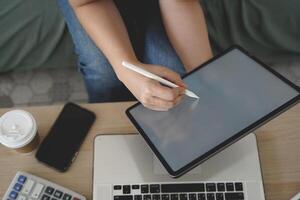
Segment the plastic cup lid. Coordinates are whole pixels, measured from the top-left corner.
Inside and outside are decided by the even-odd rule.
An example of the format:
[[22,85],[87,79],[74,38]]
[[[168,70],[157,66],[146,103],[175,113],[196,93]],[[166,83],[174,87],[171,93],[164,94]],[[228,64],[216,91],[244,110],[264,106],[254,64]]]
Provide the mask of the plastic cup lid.
[[10,148],[20,148],[30,143],[35,136],[37,128],[35,120],[31,114],[25,111],[21,110],[13,110],[6,113],[0,117],[0,143]]

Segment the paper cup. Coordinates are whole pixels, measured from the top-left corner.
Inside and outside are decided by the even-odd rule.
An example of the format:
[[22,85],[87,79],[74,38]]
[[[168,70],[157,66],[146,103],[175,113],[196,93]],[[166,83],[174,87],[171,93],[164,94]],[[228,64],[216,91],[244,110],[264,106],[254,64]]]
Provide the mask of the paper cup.
[[0,117],[0,143],[5,146],[9,148],[13,149],[19,152],[26,153],[33,151],[37,147],[39,142],[39,138],[37,130],[37,125],[35,120],[33,116],[29,112],[22,110],[13,110],[6,113]]

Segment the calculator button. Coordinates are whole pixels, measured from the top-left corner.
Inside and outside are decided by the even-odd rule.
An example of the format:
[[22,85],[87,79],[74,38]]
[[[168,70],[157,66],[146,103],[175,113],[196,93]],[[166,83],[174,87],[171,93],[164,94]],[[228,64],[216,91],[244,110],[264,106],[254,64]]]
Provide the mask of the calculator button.
[[71,200],[72,196],[66,193],[63,195],[63,200]]
[[22,192],[24,194],[29,195],[29,194],[31,191],[33,187],[34,183],[34,181],[30,179],[28,179],[28,181],[24,184]]
[[50,197],[47,195],[43,195],[41,199],[42,200],[50,200]]
[[25,176],[21,175],[18,177],[18,182],[24,184],[27,178]]
[[39,183],[38,182],[35,186],[31,195],[31,197],[37,199],[40,195],[41,194],[44,187],[45,186]]
[[51,198],[51,200],[58,200],[55,198]]
[[18,193],[14,191],[11,191],[9,195],[10,198],[12,199],[16,199],[18,195]]
[[21,195],[19,195],[17,200],[26,200],[27,198],[25,196]]
[[73,197],[73,200],[81,200],[79,198],[75,197]]
[[52,195],[54,191],[54,188],[53,188],[49,186],[48,186],[45,191],[46,194]]
[[23,187],[20,183],[16,183],[13,188],[15,190],[19,192],[20,190],[21,192],[22,187]]
[[54,197],[59,198],[61,198],[63,194],[64,193],[58,190],[57,189],[54,193]]

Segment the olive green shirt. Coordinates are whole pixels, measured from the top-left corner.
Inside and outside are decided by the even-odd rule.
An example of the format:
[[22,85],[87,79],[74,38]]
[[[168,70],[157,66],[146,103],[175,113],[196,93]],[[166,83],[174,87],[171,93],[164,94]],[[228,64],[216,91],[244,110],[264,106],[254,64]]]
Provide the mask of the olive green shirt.
[[214,51],[218,52],[227,48],[233,44],[237,44],[240,45],[256,56],[267,62],[284,62],[293,59],[300,59],[300,0],[202,0],[201,4],[205,13],[210,38]]

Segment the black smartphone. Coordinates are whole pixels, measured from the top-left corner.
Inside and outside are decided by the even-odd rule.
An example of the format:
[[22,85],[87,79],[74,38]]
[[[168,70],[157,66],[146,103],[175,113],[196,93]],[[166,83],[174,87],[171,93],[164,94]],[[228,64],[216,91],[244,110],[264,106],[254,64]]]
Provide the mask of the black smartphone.
[[62,172],[66,171],[75,159],[78,153],[80,147],[96,118],[94,113],[75,104],[71,103],[67,103],[56,120],[50,131],[41,144],[36,154],[36,158],[40,161]]

